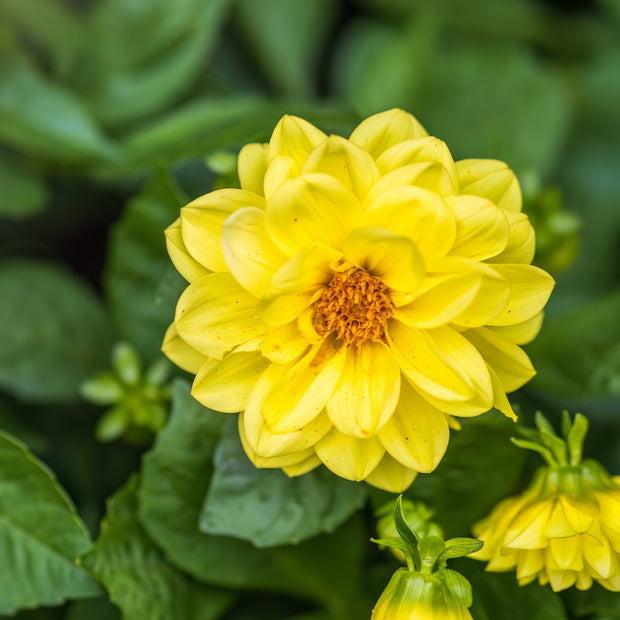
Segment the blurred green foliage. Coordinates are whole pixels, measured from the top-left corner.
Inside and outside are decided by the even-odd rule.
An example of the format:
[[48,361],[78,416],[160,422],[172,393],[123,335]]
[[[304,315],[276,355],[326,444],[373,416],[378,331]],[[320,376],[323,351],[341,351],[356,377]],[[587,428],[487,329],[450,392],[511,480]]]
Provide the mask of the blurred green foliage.
[[[592,428],[586,452],[620,474],[620,3],[616,0],[179,0],[0,0],[0,426],[26,442],[37,455],[6,433],[0,433],[0,573],[14,580],[0,582],[0,612],[23,620],[142,619],[302,620],[365,619],[397,563],[367,541],[376,532],[372,510],[390,499],[386,493],[339,480],[322,470],[291,481],[278,471],[252,469],[238,446],[231,417],[208,413],[190,397],[186,377],[175,381],[170,420],[148,450],[95,442],[95,427],[104,410],[79,399],[83,380],[108,370],[112,344],[123,339],[136,349],[145,367],[154,362],[183,283],[167,258],[163,233],[185,201],[235,179],[229,165],[243,143],[266,140],[283,113],[299,114],[325,131],[347,135],[364,116],[399,105],[417,116],[430,133],[446,141],[454,156],[504,159],[522,179],[527,209],[539,232],[538,262],[558,275],[542,334],[528,349],[539,375],[515,396],[525,423],[540,409],[557,422],[562,407],[588,414]],[[471,527],[496,501],[522,487],[536,461],[507,442],[515,426],[494,412],[462,424],[437,472],[419,476],[407,496],[427,503],[448,536],[468,536]],[[476,620],[503,618],[546,620],[620,618],[620,597],[599,589],[558,594],[537,586],[518,588],[513,575],[488,574],[467,558],[454,562],[473,585]]]

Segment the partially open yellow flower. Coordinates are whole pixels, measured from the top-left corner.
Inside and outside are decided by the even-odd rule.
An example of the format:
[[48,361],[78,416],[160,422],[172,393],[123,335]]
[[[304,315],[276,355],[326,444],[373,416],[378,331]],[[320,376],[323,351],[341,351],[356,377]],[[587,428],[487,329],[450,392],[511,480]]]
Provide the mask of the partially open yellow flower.
[[[620,592],[620,478],[612,479],[598,462],[590,460],[581,461],[581,444],[585,431],[585,418],[578,416],[575,423],[582,426],[582,431],[572,433],[573,448],[566,453],[566,447],[571,448],[571,435],[566,442],[557,439],[548,441],[546,456],[551,465],[540,468],[532,483],[522,495],[508,498],[499,503],[487,517],[473,527],[473,533],[484,542],[483,548],[470,557],[488,561],[487,571],[506,571],[515,569],[519,585],[525,585],[537,579],[541,585],[549,583],[555,592],[574,586],[582,590],[590,588],[594,580],[611,591]],[[531,447],[530,442],[519,442],[526,447]]]
[[269,143],[244,146],[239,157],[240,189],[217,190],[188,204],[167,231],[169,253],[178,270],[190,283],[179,300],[174,321],[166,335],[163,350],[178,365],[196,375],[192,394],[210,409],[240,413],[240,431],[245,450],[257,467],[281,467],[290,475],[302,474],[322,463],[345,479],[362,480],[394,492],[408,487],[417,472],[429,472],[437,466],[448,444],[450,416],[476,416],[494,407],[513,417],[506,395],[529,381],[535,371],[520,346],[535,337],[554,280],[533,265],[534,233],[523,212],[518,181],[504,163],[488,159],[454,162],[444,142],[429,136],[414,117],[398,109],[369,117],[347,138],[326,135],[304,120],[286,115],[277,126]]

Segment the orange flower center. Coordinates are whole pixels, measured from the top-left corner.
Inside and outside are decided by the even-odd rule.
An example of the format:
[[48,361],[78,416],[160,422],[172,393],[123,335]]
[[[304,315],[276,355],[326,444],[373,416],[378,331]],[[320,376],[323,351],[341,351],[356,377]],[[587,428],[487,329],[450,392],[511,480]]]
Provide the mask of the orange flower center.
[[358,345],[368,340],[385,341],[385,327],[387,319],[392,315],[392,303],[388,294],[388,287],[379,279],[358,268],[354,268],[342,273],[337,273],[314,307],[314,326],[318,334],[322,336],[335,333],[335,346],[354,344]]

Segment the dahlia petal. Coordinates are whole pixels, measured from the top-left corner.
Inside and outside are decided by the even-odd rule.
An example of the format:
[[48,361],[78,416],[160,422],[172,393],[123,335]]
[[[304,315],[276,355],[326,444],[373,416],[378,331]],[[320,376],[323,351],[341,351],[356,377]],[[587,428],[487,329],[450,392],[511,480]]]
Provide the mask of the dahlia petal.
[[229,273],[215,273],[209,274],[189,285],[178,300],[175,318],[175,327],[180,336],[192,347],[204,354],[217,359],[222,359],[224,355],[238,346],[254,341],[263,335],[265,328],[259,321],[256,314],[257,300],[240,286]]
[[376,159],[387,149],[396,144],[414,138],[425,137],[427,133],[419,122],[411,115],[399,109],[394,109],[376,114],[362,121],[352,133],[349,140],[365,149]]
[[175,364],[187,372],[194,374],[198,372],[200,368],[208,359],[207,357],[186,343],[178,334],[175,328],[175,324],[173,322],[168,328],[165,334],[162,346],[162,352]]
[[285,473],[290,477],[296,477],[305,474],[319,466],[322,463],[313,450],[312,453],[304,460],[296,464],[288,466],[282,468]]
[[559,571],[547,570],[547,574],[551,588],[555,592],[559,592],[572,586],[576,580],[576,573],[573,571]]
[[409,238],[401,236],[385,228],[373,228],[368,227],[354,229],[345,239],[343,250],[345,256],[350,262],[382,280],[387,286],[395,290],[408,292],[415,291],[424,278],[425,272],[424,261],[416,245]]
[[264,185],[265,173],[267,169],[268,144],[251,143],[244,146],[241,150],[238,157],[238,171],[241,188],[255,193],[264,197]]
[[409,487],[417,475],[417,472],[402,465],[386,453],[372,472],[366,476],[365,481],[371,485],[391,493],[401,493]]
[[488,516],[473,525],[472,529],[473,535],[484,541],[484,546],[478,551],[469,556],[476,559],[485,560],[489,559],[497,551],[501,549],[506,530],[513,519],[523,508],[527,501],[521,496],[504,498],[499,502]]
[[612,560],[612,549],[607,539],[603,537],[602,544],[588,536],[582,536],[582,542],[583,556],[591,570],[595,571],[594,578],[607,579],[611,576],[613,563]]
[[446,450],[449,439],[449,430],[446,415],[431,405],[416,392],[407,382],[403,381],[401,385],[401,396],[393,414],[379,431],[379,439],[390,455],[398,462],[407,468],[417,471],[427,473],[433,471],[438,465]]
[[363,225],[390,229],[398,234],[408,237],[415,242],[425,259],[445,256],[452,246],[456,237],[456,219],[451,209],[438,194],[418,187],[402,186],[386,191],[370,203],[362,220]]
[[302,334],[299,329],[295,320],[291,322],[281,326],[268,327],[263,341],[261,351],[263,356],[276,363],[283,364],[296,360],[305,352],[308,347],[308,341]]
[[504,311],[489,323],[497,326],[518,324],[532,318],[542,310],[548,299],[555,283],[552,277],[540,268],[531,265],[515,264],[496,264],[492,267],[510,282],[512,288],[510,300]]
[[535,232],[531,224],[527,215],[521,212],[506,210],[502,211],[509,224],[510,229],[509,240],[504,250],[495,256],[487,260],[492,263],[519,263],[530,264],[534,258],[535,250]]
[[309,153],[328,137],[325,134],[310,123],[298,117],[285,115],[276,126],[269,142],[268,151],[268,156],[270,161],[277,156],[282,155],[294,157],[297,151]]
[[517,571],[517,578],[520,580],[524,580],[537,575],[543,568],[545,564],[544,553],[542,550],[536,549],[531,550],[523,550],[518,554]]
[[544,500],[535,503],[523,509],[512,521],[506,533],[504,540],[504,546],[513,549],[542,549],[548,546],[548,539],[545,533],[546,529],[553,507],[553,501]]
[[267,208],[267,227],[273,240],[279,248],[291,257],[309,243],[317,241],[323,242],[339,250],[351,224],[359,219],[361,207],[358,199],[335,178],[325,174],[314,173],[287,180],[271,194]]
[[212,192],[193,201],[181,209],[181,227],[183,240],[188,251],[193,258],[209,270],[220,272],[228,270],[222,251],[221,242],[221,230],[224,222],[230,214],[240,208],[251,206],[264,209],[264,198],[249,191],[237,189],[223,189]]
[[587,571],[583,570],[577,574],[576,583],[576,588],[580,590],[587,590],[591,588],[593,582],[592,578]]
[[341,433],[336,429],[332,428],[315,446],[316,453],[326,467],[341,477],[351,480],[359,481],[365,479],[379,464],[384,454],[385,450],[376,436],[363,439],[348,436]]
[[527,354],[518,346],[510,342],[488,328],[481,327],[468,330],[462,334],[477,348],[485,360],[493,369],[497,375],[505,392],[511,392],[519,388],[529,381],[536,373]]
[[196,280],[210,272],[206,268],[192,257],[189,253],[183,241],[181,226],[181,218],[176,218],[178,219],[165,230],[165,234],[167,249],[169,255],[177,271],[189,282]]
[[506,393],[497,375],[491,366],[487,364],[487,368],[490,376],[493,389],[493,407],[515,422],[517,421],[517,417],[506,395]]
[[264,190],[266,198],[269,199],[273,192],[277,189],[286,181],[299,175],[301,171],[301,166],[296,160],[291,157],[283,156],[277,156],[270,162],[265,174],[264,183]]
[[268,289],[273,275],[285,262],[286,258],[279,250],[271,240],[266,228],[264,211],[253,207],[245,207],[236,211],[227,218],[222,227],[222,247],[227,266],[237,281],[246,289],[257,297],[263,296]]
[[302,428],[309,423],[321,412],[332,395],[342,374],[347,352],[343,349],[335,350],[331,342],[325,341],[322,345],[313,347],[308,354],[293,364],[281,366],[272,364],[267,373],[274,377],[273,383],[262,404],[261,411],[266,424],[272,433],[288,433]]
[[392,414],[399,399],[400,379],[400,371],[388,348],[383,343],[368,341],[356,346],[346,346],[346,357],[339,382],[327,404],[327,412],[334,426],[342,433],[355,437],[364,438],[374,434]]
[[[293,467],[305,462],[314,455],[314,451],[312,447],[299,450],[294,450],[294,444],[288,435],[271,435],[267,433],[262,429],[258,432],[257,441],[263,450],[267,452],[272,451],[278,453],[282,453],[275,456],[263,456],[257,451],[252,443],[248,438],[248,423],[246,414],[242,413],[239,416],[239,433],[242,445],[246,454],[255,466],[259,468],[276,468]],[[265,446],[268,446],[269,450],[265,450]]]
[[450,322],[465,311],[474,299],[480,288],[482,280],[480,275],[474,272],[470,273],[463,272],[443,275],[426,277],[419,291],[410,303],[393,310],[393,317],[411,327],[426,328],[438,327]]
[[511,295],[510,282],[497,271],[494,267],[468,258],[452,257],[447,257],[442,259],[434,260],[428,266],[428,272],[451,274],[465,273],[470,274],[477,274],[480,279],[480,286],[475,296],[467,307],[459,314],[453,318],[452,322],[462,327],[478,327],[487,324],[498,316],[505,310]]
[[512,325],[502,326],[490,326],[487,328],[496,333],[505,339],[518,345],[523,345],[527,344],[533,340],[539,332],[543,322],[544,313],[541,311],[533,317],[523,322]]
[[258,352],[231,353],[222,360],[209,360],[203,364],[196,376],[192,386],[192,395],[203,405],[216,411],[231,413],[243,411],[252,388],[270,363]]
[[368,205],[384,192],[394,188],[405,186],[416,186],[439,194],[443,196],[453,194],[452,178],[445,167],[438,162],[426,161],[407,165],[388,172],[377,181],[370,189],[367,198]]
[[568,522],[575,533],[583,533],[589,530],[595,519],[599,514],[599,505],[594,499],[581,499],[564,496],[560,496],[560,501],[564,514]]
[[510,227],[507,219],[502,210],[488,200],[477,196],[467,195],[459,195],[445,198],[448,204],[452,207],[456,217],[457,225],[457,232],[454,244],[448,254],[478,260],[486,260],[501,253],[507,246],[510,234]]
[[283,373],[280,365],[272,364],[259,379],[254,386],[248,398],[244,412],[244,430],[247,441],[259,457],[275,457],[303,451],[311,447],[328,432],[332,425],[326,413],[322,411],[303,427],[287,433],[275,433],[271,431],[265,422],[262,411],[267,398],[275,386],[279,384]]
[[521,551],[503,548],[495,554],[490,560],[486,568],[487,571],[503,572],[512,569],[516,566]]
[[378,168],[384,175],[396,169],[416,163],[434,162],[442,166],[450,180],[452,193],[458,192],[459,188],[457,173],[454,161],[446,144],[440,139],[430,136],[426,136],[401,142],[384,151],[377,161]]
[[521,211],[522,205],[522,199],[520,187],[517,178],[504,162],[490,159],[468,159],[455,162],[458,175],[460,186],[460,193],[477,195],[489,199],[503,209],[515,211]]
[[374,160],[367,151],[353,143],[339,136],[332,136],[328,138],[310,154],[302,169],[302,174],[319,173],[324,173],[336,178],[362,201],[366,196],[370,188],[381,176]]
[[563,537],[554,537],[549,540],[549,551],[559,570],[568,570],[579,571],[583,570],[583,558],[581,550],[581,537],[577,535]]

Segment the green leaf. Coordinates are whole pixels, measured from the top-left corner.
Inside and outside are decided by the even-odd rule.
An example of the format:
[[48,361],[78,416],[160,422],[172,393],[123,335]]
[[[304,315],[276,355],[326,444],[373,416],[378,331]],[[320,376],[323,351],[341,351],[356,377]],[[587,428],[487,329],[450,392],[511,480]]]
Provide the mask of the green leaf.
[[73,13],[60,2],[49,2],[49,0],[30,0],[23,2],[12,0],[0,0],[0,15],[15,28],[25,33],[46,53],[46,57],[51,59],[56,70],[59,74],[66,75],[72,69],[78,54],[85,41],[83,28],[77,15]]
[[242,0],[237,3],[236,11],[237,20],[244,35],[251,48],[252,54],[281,93],[289,96],[308,97],[315,93],[318,76],[318,64],[326,41],[332,30],[338,8],[338,4],[328,0],[315,0],[311,2],[291,2],[287,0]]
[[[92,107],[99,119],[108,125],[137,120],[172,103],[188,89],[203,67],[215,45],[232,0],[189,0],[175,5],[174,10],[170,10],[170,4],[164,0],[133,0],[130,4],[125,0],[103,0],[98,6],[91,24],[91,30],[94,41],[93,45],[95,82],[91,94]],[[135,36],[146,27],[149,36]]]
[[213,471],[213,456],[228,414],[217,414],[206,409],[191,397],[188,384],[178,379],[173,389],[173,406],[169,422],[158,436],[153,449],[144,457],[139,495],[141,521],[152,538],[162,549],[171,563],[203,582],[231,587],[268,590],[299,594],[319,600],[327,607],[347,616],[346,609],[353,609],[352,618],[361,609],[359,588],[361,555],[369,539],[356,518],[333,534],[319,536],[297,546],[285,546],[258,549],[248,542],[229,537],[208,535],[198,530],[199,517]]
[[75,95],[44,76],[22,54],[10,53],[0,56],[0,139],[15,148],[35,156],[63,163],[82,164],[97,161],[115,161],[119,163],[120,154],[116,146],[103,135],[89,113]]
[[482,541],[470,538],[453,538],[445,541],[445,550],[441,553],[440,558],[441,560],[445,560],[464,556],[479,550],[483,545]]
[[620,324],[617,319],[620,314],[620,294],[615,292],[603,298],[584,304],[577,309],[564,314],[548,317],[543,330],[536,340],[528,346],[528,351],[538,372],[532,383],[532,387],[550,392],[563,398],[582,399],[604,396],[620,397]]
[[121,616],[120,611],[110,602],[105,597],[96,598],[70,602],[66,613],[63,617],[63,620],[120,620]]
[[[179,211],[185,200],[171,177],[159,169],[138,195],[128,203],[122,217],[112,230],[109,243],[104,283],[112,314],[119,334],[135,345],[148,362],[158,355],[164,334],[174,315],[174,308],[185,282],[176,272],[167,254],[164,231],[179,215]],[[177,292],[173,295],[159,296],[157,292],[159,285],[163,280]]]
[[58,484],[52,472],[29,452],[25,445],[0,430],[0,573],[2,580],[0,591],[0,614],[12,614],[22,608],[32,608],[44,605],[59,605],[67,599],[94,596],[100,592],[98,585],[76,565],[75,560],[91,546],[89,536],[69,498]]
[[610,591],[595,583],[588,591],[579,591],[573,588],[566,593],[567,597],[567,601],[577,617],[588,617],[610,619],[620,619],[620,597],[617,592]]
[[77,400],[79,385],[89,376],[107,366],[112,335],[103,307],[90,289],[82,280],[63,268],[47,262],[24,260],[0,260],[0,288],[3,302],[0,306],[0,386],[21,398],[29,400],[66,403]]
[[526,452],[512,445],[509,439],[516,431],[515,424],[496,410],[478,417],[461,420],[462,430],[456,432],[452,431],[448,449],[438,468],[431,475],[420,474],[405,495],[411,499],[424,502],[434,509],[435,519],[444,529],[447,536],[460,536],[469,533],[472,524],[487,514],[498,501],[511,493],[525,462]]
[[214,456],[214,471],[200,518],[200,529],[207,533],[232,536],[249,541],[258,547],[266,547],[290,543],[295,544],[324,532],[332,532],[361,507],[365,499],[365,489],[363,485],[343,480],[322,467],[296,478],[290,478],[280,470],[257,469],[246,456],[240,441],[236,417],[231,417],[225,426]]
[[124,619],[131,620],[214,620],[232,603],[232,594],[208,588],[194,582],[169,564],[144,531],[137,518],[138,507],[136,493],[138,479],[134,476],[122,489],[109,499],[99,538],[92,549],[81,558],[82,565],[106,586],[112,601],[122,610]]
[[48,191],[43,181],[39,176],[13,164],[2,158],[0,162],[0,186],[2,190],[0,197],[0,217],[7,217],[17,220],[26,218],[36,214],[43,210],[48,200]]

